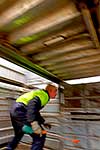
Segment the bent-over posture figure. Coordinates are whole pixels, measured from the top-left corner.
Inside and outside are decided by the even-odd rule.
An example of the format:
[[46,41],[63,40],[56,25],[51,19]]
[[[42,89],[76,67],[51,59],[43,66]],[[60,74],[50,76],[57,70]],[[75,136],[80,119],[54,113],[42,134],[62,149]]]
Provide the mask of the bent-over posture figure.
[[45,89],[46,90],[38,89],[40,90],[35,90],[24,94],[18,98],[17,99],[10,112],[11,119],[15,134],[14,138],[12,140],[8,145],[7,150],[15,150],[15,149],[17,146],[22,137],[23,137],[24,133],[22,129],[24,125],[26,125],[31,126],[34,132],[35,133],[29,135],[33,138],[32,148],[30,149],[35,150],[43,150],[45,140],[46,136],[46,133],[45,135],[43,134],[42,136],[42,131],[43,127],[40,125],[43,125],[48,128],[50,128],[50,125],[46,123],[45,122],[44,118],[41,115],[39,111],[48,103],[50,98],[55,98],[57,92],[57,88],[54,85],[48,84]]

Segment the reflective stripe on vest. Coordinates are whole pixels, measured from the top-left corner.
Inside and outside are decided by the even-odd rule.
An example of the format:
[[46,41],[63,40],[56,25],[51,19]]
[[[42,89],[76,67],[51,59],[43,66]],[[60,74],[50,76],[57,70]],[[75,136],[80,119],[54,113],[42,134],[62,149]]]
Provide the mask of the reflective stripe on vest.
[[17,98],[16,102],[21,102],[25,104],[25,105],[29,105],[28,104],[30,100],[34,99],[35,96],[39,97],[39,98],[41,102],[41,107],[46,105],[48,103],[49,99],[49,97],[47,93],[43,90],[35,90],[37,91],[32,91],[24,94],[18,98]]

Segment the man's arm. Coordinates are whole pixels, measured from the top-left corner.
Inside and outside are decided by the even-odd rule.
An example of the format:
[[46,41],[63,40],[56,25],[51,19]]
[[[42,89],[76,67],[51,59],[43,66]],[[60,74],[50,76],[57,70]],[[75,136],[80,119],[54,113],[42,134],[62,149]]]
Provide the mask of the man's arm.
[[27,107],[27,119],[29,123],[30,121],[30,123],[34,121],[38,121],[40,123],[38,124],[43,124],[45,120],[43,118],[40,114],[39,111],[41,108],[41,102],[39,98],[40,97],[35,97],[32,101],[31,99]]
[[39,124],[44,124],[45,120],[42,116],[41,116],[40,111],[37,116],[38,116],[38,120]]

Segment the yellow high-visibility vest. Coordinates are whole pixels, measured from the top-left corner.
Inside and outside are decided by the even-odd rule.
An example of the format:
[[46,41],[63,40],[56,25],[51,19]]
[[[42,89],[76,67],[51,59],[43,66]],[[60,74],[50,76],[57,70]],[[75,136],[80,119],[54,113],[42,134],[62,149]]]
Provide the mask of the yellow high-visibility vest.
[[49,96],[47,92],[44,90],[35,90],[24,94],[17,98],[16,102],[21,102],[25,104],[26,105],[28,105],[29,101],[35,98],[36,96],[39,97],[39,98],[41,102],[41,107],[46,105],[47,104],[49,100]]

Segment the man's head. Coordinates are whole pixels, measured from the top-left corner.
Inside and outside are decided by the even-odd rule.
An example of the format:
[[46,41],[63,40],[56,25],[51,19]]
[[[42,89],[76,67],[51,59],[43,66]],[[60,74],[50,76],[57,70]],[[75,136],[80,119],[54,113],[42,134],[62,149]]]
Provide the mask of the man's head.
[[51,98],[55,98],[55,97],[57,93],[57,87],[51,84],[48,84],[45,89],[46,89],[50,97]]

